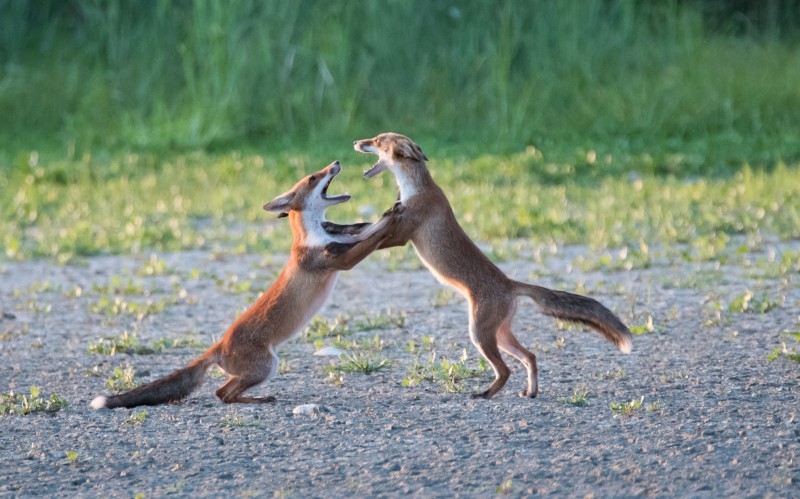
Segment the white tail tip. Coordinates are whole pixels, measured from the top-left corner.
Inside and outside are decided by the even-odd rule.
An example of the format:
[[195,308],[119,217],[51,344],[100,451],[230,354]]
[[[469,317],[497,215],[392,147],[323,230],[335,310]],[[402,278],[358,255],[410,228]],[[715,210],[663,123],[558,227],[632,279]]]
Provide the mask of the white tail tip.
[[624,353],[626,354],[630,354],[632,350],[632,343],[630,339],[631,338],[626,337],[619,346],[619,350]]
[[103,396],[99,396],[92,400],[91,404],[90,404],[92,408],[97,409],[105,408],[106,407],[107,397]]

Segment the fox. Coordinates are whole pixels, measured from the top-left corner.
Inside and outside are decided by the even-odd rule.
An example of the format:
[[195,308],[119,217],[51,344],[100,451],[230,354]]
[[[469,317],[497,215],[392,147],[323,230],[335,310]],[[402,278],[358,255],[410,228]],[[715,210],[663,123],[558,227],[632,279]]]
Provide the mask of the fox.
[[293,239],[288,262],[274,282],[230,327],[219,341],[187,366],[155,381],[119,395],[96,397],[90,404],[93,409],[154,405],[177,402],[187,397],[202,384],[208,368],[216,364],[228,375],[228,379],[214,394],[224,403],[262,404],[276,401],[274,396],[259,397],[245,396],[244,392],[275,375],[279,361],[274,349],[298,332],[321,308],[333,290],[339,271],[350,270],[369,255],[390,235],[398,220],[398,210],[387,214],[373,224],[357,224],[357,234],[331,234],[322,229],[326,208],[349,201],[350,194],[330,196],[326,192],[341,168],[340,162],[335,161],[323,169],[300,180],[294,187],[263,206],[266,211],[279,213],[279,218],[288,217]]
[[[380,242],[378,249],[402,246],[410,241],[421,261],[442,284],[452,287],[467,299],[469,314],[469,334],[472,343],[493,368],[495,379],[485,391],[473,394],[474,398],[491,398],[506,385],[511,372],[501,356],[501,351],[517,359],[527,369],[527,388],[520,392],[521,397],[536,398],[539,392],[537,357],[521,345],[512,332],[512,320],[516,312],[517,298],[523,296],[533,300],[543,314],[559,319],[588,325],[626,354],[632,352],[631,332],[614,313],[594,299],[581,295],[555,290],[510,279],[481,251],[460,226],[444,192],[435,182],[427,166],[428,159],[419,146],[406,136],[395,133],[382,133],[373,138],[354,141],[353,146],[356,152],[378,155],[377,163],[363,173],[365,178],[372,178],[386,170],[394,174],[399,191],[394,209],[402,205],[403,215],[389,237]],[[331,224],[323,227],[331,233],[357,234],[363,227],[344,228]]]

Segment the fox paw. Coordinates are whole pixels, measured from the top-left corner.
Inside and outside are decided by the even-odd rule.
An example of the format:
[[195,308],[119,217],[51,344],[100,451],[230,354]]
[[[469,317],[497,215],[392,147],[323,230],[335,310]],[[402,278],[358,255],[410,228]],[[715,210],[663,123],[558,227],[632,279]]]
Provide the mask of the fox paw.
[[392,215],[396,216],[402,214],[405,210],[405,208],[400,201],[397,201],[392,207],[384,212],[383,216],[388,216]]
[[322,229],[331,234],[340,234],[344,232],[343,227],[334,223],[326,221],[322,223]]
[[491,396],[488,389],[486,391],[478,393],[474,393],[470,395],[472,399],[476,399],[480,398],[487,399],[491,398]]

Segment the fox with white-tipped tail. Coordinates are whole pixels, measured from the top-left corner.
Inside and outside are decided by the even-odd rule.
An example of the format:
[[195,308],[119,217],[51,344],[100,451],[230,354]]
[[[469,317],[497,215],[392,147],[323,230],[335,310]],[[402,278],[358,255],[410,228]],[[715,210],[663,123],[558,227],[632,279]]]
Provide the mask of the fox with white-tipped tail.
[[90,403],[94,409],[164,404],[181,400],[201,385],[208,367],[218,365],[230,377],[215,393],[224,403],[266,403],[274,401],[274,397],[252,397],[242,395],[246,390],[265,381],[277,371],[278,359],[274,349],[299,331],[323,305],[332,291],[339,271],[351,269],[370,254],[390,235],[398,220],[400,210],[391,211],[374,224],[359,224],[352,226],[339,226],[342,233],[333,235],[322,229],[327,207],[350,200],[350,195],[327,196],[328,187],[341,168],[337,161],[325,168],[303,179],[290,190],[265,205],[264,209],[287,216],[294,236],[289,261],[276,280],[247,311],[238,318],[219,341],[193,362],[161,379],[115,396],[99,396]]
[[[544,314],[564,320],[583,323],[598,331],[624,353],[631,352],[631,334],[627,327],[607,308],[592,298],[532,285],[510,279],[480,251],[459,225],[444,193],[434,181],[426,165],[427,158],[419,146],[407,137],[394,133],[384,133],[373,138],[355,141],[354,150],[377,155],[379,161],[363,175],[369,179],[388,169],[394,174],[399,188],[399,203],[403,208],[403,216],[391,236],[380,244],[380,248],[401,246],[410,241],[423,262],[439,281],[456,289],[467,298],[469,305],[469,333],[473,343],[495,370],[496,379],[487,390],[473,396],[487,398],[494,396],[507,382],[511,372],[500,355],[501,350],[518,359],[527,368],[528,384],[521,396],[536,397],[538,393],[538,371],[535,355],[522,346],[512,333],[511,326],[518,296],[527,296],[537,303]],[[337,226],[325,226],[331,232],[337,232]]]

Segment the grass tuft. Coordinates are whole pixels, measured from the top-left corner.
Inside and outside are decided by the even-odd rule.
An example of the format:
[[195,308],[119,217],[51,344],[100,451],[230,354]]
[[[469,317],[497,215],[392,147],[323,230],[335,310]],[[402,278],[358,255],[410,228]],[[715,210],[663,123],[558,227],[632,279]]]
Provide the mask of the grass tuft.
[[353,321],[353,325],[357,330],[366,332],[378,329],[383,329],[391,327],[402,328],[405,324],[406,316],[404,312],[388,308],[383,312],[372,315],[368,313]]
[[639,400],[634,399],[629,402],[611,402],[610,407],[615,416],[631,416],[637,412],[642,408],[644,397],[642,396]]
[[89,354],[107,355],[113,356],[119,353],[124,353],[136,355],[149,355],[161,353],[166,349],[171,348],[205,348],[208,346],[192,337],[172,339],[162,338],[158,340],[153,340],[149,346],[140,343],[135,333],[131,333],[124,331],[120,336],[103,338],[89,344],[88,351]]
[[307,341],[314,342],[325,338],[346,336],[352,334],[352,332],[348,325],[349,318],[340,314],[334,319],[328,320],[320,316],[315,316],[311,321],[305,332],[304,337]]
[[773,299],[765,294],[756,295],[748,289],[744,292],[736,296],[728,307],[730,312],[747,313],[753,313],[764,314],[780,306],[781,302]]
[[408,368],[408,375],[402,382],[403,386],[408,387],[417,385],[425,381],[435,382],[445,393],[460,393],[466,390],[465,381],[479,376],[489,369],[484,359],[479,359],[477,368],[468,367],[467,362],[466,350],[463,350],[460,361],[456,362],[451,361],[444,357],[437,361],[437,355],[435,351],[431,352],[427,363],[420,363],[417,357]]
[[361,352],[347,353],[341,355],[339,362],[326,368],[325,372],[355,373],[370,374],[389,367],[392,363],[387,359],[383,358],[379,359],[368,352],[359,351]]
[[54,413],[66,408],[68,404],[66,400],[56,394],[51,394],[49,398],[42,398],[40,389],[36,386],[31,386],[28,394],[17,394],[12,391],[7,394],[0,394],[0,415],[24,415],[41,412],[50,413]]
[[781,358],[800,363],[800,331],[795,331],[793,332],[785,332],[781,334],[781,345],[775,348],[766,358],[771,362]]
[[135,377],[133,366],[128,366],[124,367],[115,367],[112,374],[106,380],[105,387],[117,393],[129,391],[141,385],[142,381]]
[[562,404],[576,406],[577,407],[582,407],[588,405],[589,392],[588,388],[584,385],[574,387],[572,394],[568,397],[563,397],[559,399]]
[[656,330],[653,319],[652,315],[648,314],[647,321],[643,324],[631,325],[629,329],[633,335],[641,335],[645,334],[652,333]]
[[147,410],[142,410],[133,414],[127,419],[124,422],[124,424],[129,425],[142,425],[145,421],[149,414]]

